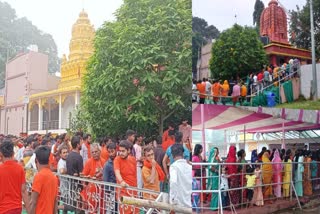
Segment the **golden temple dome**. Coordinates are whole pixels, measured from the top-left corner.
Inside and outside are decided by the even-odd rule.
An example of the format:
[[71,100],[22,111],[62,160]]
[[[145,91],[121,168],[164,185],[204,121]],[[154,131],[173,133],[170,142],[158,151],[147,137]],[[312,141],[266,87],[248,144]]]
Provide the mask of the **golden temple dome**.
[[64,55],[62,59],[61,68],[61,82],[58,88],[71,86],[76,85],[81,85],[81,79],[86,72],[86,64],[88,60],[92,55],[94,51],[93,45],[95,34],[95,30],[88,17],[88,15],[83,9],[80,13],[78,18],[72,27],[72,37],[70,41],[69,48],[69,53],[68,58]]

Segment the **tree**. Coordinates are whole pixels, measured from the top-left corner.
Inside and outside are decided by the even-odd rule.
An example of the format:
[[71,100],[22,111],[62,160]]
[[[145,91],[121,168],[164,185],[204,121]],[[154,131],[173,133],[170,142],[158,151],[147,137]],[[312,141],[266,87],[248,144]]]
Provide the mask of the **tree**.
[[191,94],[191,32],[191,0],[164,0],[160,1],[150,0],[126,0],[116,13],[116,22],[105,22],[101,28],[97,31],[95,41],[95,52],[88,65],[88,71],[86,76],[82,100],[82,104],[88,115],[88,121],[93,132],[96,136],[111,135],[119,135],[125,133],[126,129],[130,128],[146,135],[161,134],[163,130],[163,124],[170,118],[180,113],[187,117],[191,118],[190,100]]
[[210,62],[210,68],[213,77],[218,78],[228,79],[232,77],[241,77],[245,76],[250,72],[259,70],[267,63],[267,59],[265,51],[257,33],[254,28],[248,27],[247,26],[243,27],[236,24],[232,28],[225,30],[227,31],[222,32],[220,36],[212,46],[212,56]]
[[197,71],[197,63],[199,56],[199,52],[202,46],[206,44],[212,40],[218,38],[220,33],[218,29],[214,26],[212,25],[208,26],[208,24],[204,19],[196,17],[192,17],[192,29],[193,33],[192,40],[192,72],[195,74]]
[[46,53],[49,57],[49,64],[48,68],[50,73],[54,73],[59,71],[59,59],[57,55],[57,47],[51,35],[45,33],[41,31],[35,26],[25,17],[17,18],[15,10],[6,2],[0,2],[0,89],[4,86],[5,69],[5,65],[8,59],[12,58],[19,52],[26,50],[31,44],[37,44],[39,52]]
[[265,8],[264,3],[260,0],[256,0],[254,7],[253,18],[253,25],[255,25],[258,33],[260,36],[260,18],[262,13]]
[[[290,11],[291,16],[290,21],[290,27],[289,32],[291,36],[290,37],[290,42],[298,48],[311,49],[311,45],[310,16],[310,2],[311,1],[307,0],[306,4],[301,10],[297,5],[297,10]],[[315,38],[316,56],[319,60],[320,56],[320,0],[313,0],[314,23],[315,33]]]

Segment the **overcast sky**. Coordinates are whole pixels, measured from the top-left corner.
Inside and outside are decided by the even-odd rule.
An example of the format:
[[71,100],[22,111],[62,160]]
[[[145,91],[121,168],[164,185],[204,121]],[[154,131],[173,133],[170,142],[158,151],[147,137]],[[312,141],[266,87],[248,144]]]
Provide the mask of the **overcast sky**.
[[[252,26],[253,24],[253,19],[254,5],[256,0],[192,0],[192,9],[193,15],[205,19],[209,25],[213,25],[218,28],[219,31],[222,31],[232,26],[236,23],[243,26],[245,25]],[[301,9],[304,4],[306,4],[306,0],[280,0],[280,3],[284,6],[286,10],[296,10],[296,5],[299,5]],[[271,0],[262,0],[266,8]],[[235,14],[237,16],[235,19]]]
[[69,54],[69,44],[71,37],[72,26],[78,18],[83,6],[88,15],[89,19],[96,29],[102,25],[104,21],[109,21],[114,20],[114,13],[121,5],[123,1],[121,0],[1,0],[9,3],[15,10],[18,17],[25,17],[29,20],[42,31],[52,35],[57,45],[58,51],[58,56],[61,57],[64,53]]

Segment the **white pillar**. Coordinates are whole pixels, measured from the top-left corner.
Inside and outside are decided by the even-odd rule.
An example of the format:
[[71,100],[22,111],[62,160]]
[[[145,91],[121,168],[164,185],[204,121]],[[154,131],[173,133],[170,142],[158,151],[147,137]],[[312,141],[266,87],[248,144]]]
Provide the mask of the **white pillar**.
[[77,92],[76,90],[75,97],[75,107],[77,107],[80,101],[80,96],[78,95],[80,95],[78,90]]
[[59,129],[61,129],[62,125],[62,98],[60,93],[59,98]]
[[38,115],[38,130],[42,130],[42,109],[41,102],[41,98],[39,98],[38,105],[38,110],[39,108]]

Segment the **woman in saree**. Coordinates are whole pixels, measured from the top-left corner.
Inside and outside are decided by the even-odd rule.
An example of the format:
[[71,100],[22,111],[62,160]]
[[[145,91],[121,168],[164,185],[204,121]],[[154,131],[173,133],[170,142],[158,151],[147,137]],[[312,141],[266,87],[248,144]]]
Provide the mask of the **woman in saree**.
[[285,154],[284,163],[284,169],[283,184],[282,189],[283,187],[283,197],[286,198],[290,196],[290,191],[292,171],[292,164],[291,157],[292,153],[290,149],[288,149]]
[[253,149],[255,150],[252,150],[251,157],[251,167],[255,168],[256,165],[255,164],[258,160],[258,158],[257,149]]
[[[201,186],[203,190],[206,190],[206,172],[205,168],[206,166],[201,167],[200,165],[193,165],[192,168],[192,177],[195,177],[196,172],[199,171],[198,174],[200,174],[202,178],[201,181]],[[202,145],[198,144],[196,144],[194,150],[194,152],[192,158],[192,163],[201,163],[205,162],[202,157],[201,155],[203,151],[203,149]],[[201,193],[201,201],[203,201],[203,203],[206,203],[207,195],[206,193]]]
[[282,176],[282,172],[283,166],[279,151],[280,150],[276,149],[273,154],[274,154],[273,157],[272,161],[273,165],[272,164],[273,172],[273,183],[275,183],[275,185],[273,187],[274,195],[278,198],[282,197],[281,196],[281,188]]
[[[220,168],[218,164],[219,164],[216,158],[217,154],[217,150],[214,148],[213,147],[210,151],[209,158],[209,162],[207,163],[214,163],[211,165],[209,165],[208,174],[208,190],[218,190],[219,188],[219,172]],[[219,196],[218,192],[213,192],[211,196],[210,209],[213,210],[217,210],[218,208]]]
[[[226,161],[227,165],[226,166],[227,170],[227,174],[230,175],[229,180],[229,189],[238,188],[239,186],[239,180],[238,169],[237,165],[233,165],[232,163],[236,163],[237,162],[236,153],[236,147],[234,146],[230,146],[228,154]],[[239,190],[232,190],[229,192],[230,196],[230,205],[231,203],[235,206],[239,204],[240,200],[240,194]]]
[[312,154],[310,150],[306,151],[305,150],[304,164],[303,181],[303,183],[304,195],[308,196],[312,195],[312,190],[311,173],[311,166],[310,168],[311,162],[311,154]]
[[[269,159],[269,153],[270,152],[266,151],[263,153],[262,160],[263,163],[262,168],[262,172],[263,184],[265,185],[263,195],[264,199],[267,199],[271,197],[272,195],[272,185],[270,185],[272,182],[272,167],[271,163]],[[270,200],[269,203],[272,203]]]
[[302,182],[303,176],[304,168],[303,164],[304,158],[302,154],[302,150],[298,150],[296,154],[295,159],[294,161],[296,162],[295,165],[295,184],[294,184],[297,196],[303,197],[303,186]]
[[[246,150],[242,149],[237,152],[238,159],[238,163],[244,164],[242,165],[238,165],[238,169],[240,180],[240,187],[245,187],[246,185],[246,173],[247,165],[245,165],[246,161],[245,159],[246,155],[245,151]],[[242,189],[241,192],[241,203],[242,205],[245,201],[246,202],[247,191],[246,189]]]

